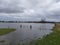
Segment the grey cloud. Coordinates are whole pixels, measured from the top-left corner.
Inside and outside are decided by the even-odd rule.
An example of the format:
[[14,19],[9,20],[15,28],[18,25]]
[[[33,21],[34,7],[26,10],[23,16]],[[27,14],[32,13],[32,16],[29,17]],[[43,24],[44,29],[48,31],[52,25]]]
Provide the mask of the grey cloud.
[[19,6],[19,1],[13,0],[14,1],[10,0],[0,0],[0,13],[22,13],[24,9],[23,7]]
[[16,8],[17,9],[13,8],[14,9],[8,8],[2,8],[4,9],[0,9],[0,13],[23,13],[23,8],[20,8],[20,10]]
[[54,1],[59,2],[60,0],[56,0]]
[[[60,0],[0,0],[0,13],[8,13],[9,16],[11,16],[10,18],[12,18],[12,15],[14,19],[17,18],[16,21],[17,19],[25,19],[27,17],[28,17],[26,20],[29,19],[29,20],[32,20],[33,19],[33,20],[35,19],[35,20],[37,20],[36,18],[38,18],[38,21],[40,18],[44,17],[49,19],[56,19],[56,16],[57,18],[60,19],[59,17],[60,17],[59,13],[60,14],[60,6],[59,6],[60,5]],[[34,12],[31,13],[31,10],[34,10]],[[11,14],[9,14],[9,13],[15,13],[11,15]],[[26,11],[28,12],[26,13]],[[17,15],[16,13],[18,13]],[[20,18],[18,18],[19,16]],[[31,14],[30,13],[31,13]],[[6,15],[5,15],[6,16]],[[58,16],[57,16],[58,15]],[[3,16],[2,16],[3,17]],[[6,18],[6,17],[5,18]],[[15,17],[15,18],[14,18]]]

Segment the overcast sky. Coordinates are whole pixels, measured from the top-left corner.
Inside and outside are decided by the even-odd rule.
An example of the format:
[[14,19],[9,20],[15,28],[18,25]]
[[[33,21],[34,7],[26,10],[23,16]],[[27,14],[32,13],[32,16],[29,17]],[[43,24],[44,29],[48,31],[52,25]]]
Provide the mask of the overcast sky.
[[46,20],[55,21],[59,21],[60,19],[60,0],[0,0],[0,20],[21,20],[19,21],[23,20],[22,21],[32,20],[36,20],[37,21],[41,19],[42,18],[46,18]]

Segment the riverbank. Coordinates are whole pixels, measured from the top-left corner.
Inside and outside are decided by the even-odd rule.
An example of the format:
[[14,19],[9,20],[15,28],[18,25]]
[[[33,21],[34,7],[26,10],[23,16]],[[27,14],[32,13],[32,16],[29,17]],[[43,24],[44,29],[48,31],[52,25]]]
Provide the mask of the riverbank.
[[30,42],[30,45],[34,44],[35,45],[60,45],[60,23],[56,23],[54,29],[53,27],[53,32],[50,34],[46,36],[41,39],[38,39],[34,42],[31,44]]
[[3,35],[7,34],[14,31],[16,30],[12,28],[0,28],[0,36]]

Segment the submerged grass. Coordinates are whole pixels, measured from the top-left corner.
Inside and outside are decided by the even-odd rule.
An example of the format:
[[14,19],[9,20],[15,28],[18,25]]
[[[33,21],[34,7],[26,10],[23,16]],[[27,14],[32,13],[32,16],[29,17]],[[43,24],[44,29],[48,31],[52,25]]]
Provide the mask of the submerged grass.
[[15,31],[15,29],[11,28],[0,28],[0,35],[4,35],[9,33],[13,31]]
[[0,40],[0,43],[4,43],[6,41],[4,40]]
[[[41,39],[36,40],[34,44],[35,45],[60,45],[60,23],[55,24],[55,27],[53,28],[53,32],[50,34],[46,36]],[[31,43],[31,45],[32,45],[32,44]]]

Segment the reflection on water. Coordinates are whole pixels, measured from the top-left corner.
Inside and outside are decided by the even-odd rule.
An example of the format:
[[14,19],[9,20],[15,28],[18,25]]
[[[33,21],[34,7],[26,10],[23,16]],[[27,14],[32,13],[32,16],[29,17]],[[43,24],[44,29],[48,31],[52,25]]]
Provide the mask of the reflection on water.
[[6,27],[12,28],[16,28],[16,31],[10,33],[2,36],[0,36],[0,40],[5,40],[5,42],[1,43],[0,44],[1,45],[10,45],[8,44],[12,45],[10,44],[14,45],[17,45],[18,43],[22,44],[23,43],[28,43],[33,40],[40,38],[44,37],[43,36],[48,34],[52,32],[51,30],[54,26],[54,24],[50,24],[46,23],[47,24],[39,23],[0,23],[0,28],[8,28]]

